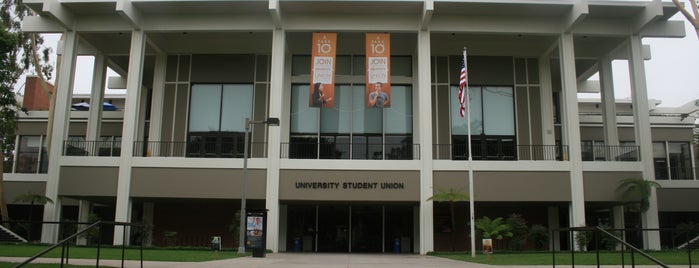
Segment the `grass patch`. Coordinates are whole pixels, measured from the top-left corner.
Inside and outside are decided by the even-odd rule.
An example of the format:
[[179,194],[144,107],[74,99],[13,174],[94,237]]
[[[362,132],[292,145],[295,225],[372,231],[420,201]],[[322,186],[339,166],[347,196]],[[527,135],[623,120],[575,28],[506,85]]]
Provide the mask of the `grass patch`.
[[[475,258],[471,257],[470,252],[436,252],[429,254],[434,256],[475,263],[498,265],[552,265],[553,260],[551,252],[502,252],[493,254],[488,262],[487,256],[478,252]],[[647,253],[667,265],[688,265],[689,257],[687,251],[655,251]],[[597,265],[597,257],[595,252],[576,252],[574,256],[575,265]],[[622,261],[622,254],[619,252],[600,252],[600,265],[621,265]],[[573,259],[570,252],[556,252],[556,265],[572,265]],[[635,264],[642,265],[654,265],[654,263],[639,254],[634,254]],[[692,252],[692,264],[699,264],[699,250]],[[623,256],[625,265],[631,265],[631,254],[627,252]]]
[[[22,267],[39,268],[60,267],[60,266],[60,264],[28,264]],[[20,263],[0,262],[0,268],[10,268],[15,267],[15,266]],[[67,265],[65,265],[62,267],[73,268],[94,267],[94,265],[88,266]]]
[[[241,257],[251,255],[247,254],[242,256],[237,253],[237,249],[225,249],[216,255],[212,250],[201,248],[176,249],[168,248],[143,248],[143,257],[144,261],[161,261],[184,262],[198,262]],[[5,257],[30,257],[46,249],[49,245],[25,244],[0,244],[0,256]],[[95,259],[97,255],[97,247],[70,246],[69,251],[69,258],[80,259]],[[121,259],[122,253],[121,247],[104,246],[100,248],[100,259]],[[124,254],[126,260],[140,260],[140,248],[126,248]],[[41,256],[47,258],[60,258],[61,254],[61,246]]]

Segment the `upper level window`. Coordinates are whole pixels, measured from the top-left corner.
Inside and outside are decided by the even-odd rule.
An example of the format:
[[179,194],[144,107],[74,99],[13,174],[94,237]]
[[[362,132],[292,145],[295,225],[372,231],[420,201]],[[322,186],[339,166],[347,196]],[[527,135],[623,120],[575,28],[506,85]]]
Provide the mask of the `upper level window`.
[[245,118],[251,118],[253,101],[253,84],[196,84],[192,85],[188,132],[188,142],[187,155],[191,157],[242,157],[245,127]]
[[689,180],[693,179],[691,159],[690,144],[689,142],[653,142],[653,159],[656,179],[661,180],[671,179],[672,180]]
[[[514,99],[513,88],[506,86],[469,86],[469,103],[466,108],[470,110],[470,130],[472,137],[472,148],[471,152],[474,159],[507,159],[512,160],[516,159],[515,128]],[[467,159],[467,137],[468,131],[467,116],[461,117],[459,113],[459,104],[456,99],[458,95],[458,87],[452,86],[450,90],[451,99],[450,104],[452,140],[452,159]]]
[[47,173],[48,167],[48,158],[44,136],[19,136],[19,146],[17,152],[15,171],[17,173]]
[[412,87],[403,85],[391,85],[391,108],[365,108],[365,85],[336,85],[334,97],[335,106],[331,108],[323,108],[309,107],[308,102],[310,91],[309,85],[293,85],[292,90],[290,137],[289,158],[361,159],[412,159]]

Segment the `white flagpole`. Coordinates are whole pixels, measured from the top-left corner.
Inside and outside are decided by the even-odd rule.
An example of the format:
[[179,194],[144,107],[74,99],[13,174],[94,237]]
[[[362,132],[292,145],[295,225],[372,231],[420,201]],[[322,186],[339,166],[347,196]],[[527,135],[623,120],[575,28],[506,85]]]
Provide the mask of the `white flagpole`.
[[[469,194],[470,216],[470,223],[471,245],[471,254],[474,259],[475,257],[475,233],[474,192],[472,160],[471,132],[470,117],[470,98],[468,88],[468,80],[466,80],[465,90],[467,109],[467,129],[468,137],[467,135],[468,149],[468,163],[469,185]],[[464,65],[467,66],[466,46],[464,47],[463,54]],[[464,68],[468,71],[467,67]],[[466,73],[466,74],[468,78],[468,73]]]

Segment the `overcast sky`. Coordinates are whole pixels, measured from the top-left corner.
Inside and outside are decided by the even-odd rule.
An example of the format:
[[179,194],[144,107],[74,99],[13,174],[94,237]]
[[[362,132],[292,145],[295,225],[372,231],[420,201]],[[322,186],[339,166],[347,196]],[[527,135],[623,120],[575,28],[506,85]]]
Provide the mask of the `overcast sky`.
[[[649,98],[663,101],[661,107],[673,107],[683,105],[693,100],[699,99],[699,41],[693,28],[679,12],[673,19],[685,21],[686,37],[680,39],[658,38],[645,38],[642,43],[651,45],[651,53],[652,59],[645,62]],[[627,61],[614,61],[613,66],[615,93],[617,99],[630,98],[630,88]],[[76,94],[89,94],[92,74],[93,57],[79,57],[77,63],[76,74],[79,78],[74,87]],[[45,44],[55,47],[60,35],[45,35]],[[580,94],[581,98],[598,97],[598,94]],[[124,90],[107,90],[107,94],[112,93],[124,93]],[[19,81],[17,88],[23,87],[24,81]],[[116,76],[116,73],[110,71],[107,76]],[[51,58],[55,60],[55,53]]]

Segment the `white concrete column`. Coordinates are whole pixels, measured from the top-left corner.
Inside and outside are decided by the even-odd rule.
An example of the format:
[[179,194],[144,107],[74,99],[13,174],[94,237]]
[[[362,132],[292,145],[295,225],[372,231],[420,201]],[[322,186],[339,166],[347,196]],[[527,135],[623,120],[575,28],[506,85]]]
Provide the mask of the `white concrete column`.
[[419,238],[420,248],[419,254],[424,254],[434,250],[433,219],[433,202],[428,200],[433,194],[433,179],[432,126],[431,87],[430,30],[420,30],[418,34],[417,47],[417,88],[414,89],[414,100],[417,100],[417,113],[414,114],[417,121],[413,124],[418,126],[418,141],[421,146],[420,155],[420,211],[419,219],[420,234]]
[[[548,207],[547,212],[548,210],[548,231],[559,229],[560,228],[559,219],[559,207]],[[550,236],[549,243],[549,250],[560,250],[560,232],[555,232],[551,238]]]
[[[78,34],[74,31],[66,31],[63,35],[63,50],[61,54],[60,66],[58,68],[58,80],[55,88],[56,100],[51,138],[51,145],[49,153],[49,159],[48,178],[46,184],[46,196],[54,200],[54,203],[48,203],[44,205],[44,210],[43,221],[59,221],[61,213],[61,203],[58,192],[60,177],[60,161],[63,149],[63,142],[67,136],[69,123],[71,102],[77,52]],[[41,242],[46,243],[53,243],[57,241],[58,231],[58,225],[43,225],[42,230]]]
[[[164,92],[167,63],[167,55],[164,53],[159,53],[156,57],[155,62],[151,106],[151,110],[148,139],[149,142],[159,142],[163,141],[162,136],[162,127],[164,104]],[[148,146],[148,155],[156,156],[160,156],[160,146],[156,144],[152,146]]]
[[[601,90],[602,110],[603,127],[605,146],[619,146],[615,99],[613,83],[613,77],[612,62],[609,57],[604,57],[598,61],[600,82]],[[611,161],[617,158],[622,151],[613,147],[606,147],[606,151],[605,156],[607,161]]]
[[575,62],[573,34],[569,33],[563,33],[559,40],[559,47],[562,87],[562,119],[563,144],[567,145],[569,149],[568,158],[570,165],[571,203],[571,227],[578,227],[585,226],[585,206],[581,151],[580,130],[577,97],[577,83],[575,67]]
[[140,91],[141,96],[139,98],[139,104],[137,108],[138,112],[138,120],[136,125],[137,131],[134,141],[144,142],[145,138],[145,132],[146,130],[145,125],[146,115],[145,110],[148,104],[148,88],[143,85]]
[[539,57],[538,62],[539,70],[541,111],[542,137],[543,145],[555,145],[554,109],[551,76],[551,71],[550,56],[546,55]]
[[[268,126],[268,132],[267,178],[266,197],[266,208],[268,209],[267,222],[267,248],[275,252],[279,252],[279,238],[280,228],[285,228],[285,226],[280,226],[279,215],[280,217],[279,202],[279,177],[281,133],[281,128],[278,126]],[[282,98],[284,90],[285,80],[285,70],[290,68],[290,64],[285,64],[286,54],[286,46],[285,33],[283,29],[276,28],[273,32],[270,83],[269,106],[269,117],[281,118],[283,107],[286,107]],[[279,124],[285,124],[284,120]]]
[[[78,222],[89,222],[89,216],[91,212],[91,202],[86,200],[79,200]],[[86,236],[78,236],[77,239],[76,244],[79,245],[87,245],[87,240]],[[83,230],[81,229],[87,227],[88,226],[82,224],[77,226],[80,228],[77,230]]]
[[[127,93],[124,114],[122,134],[122,142],[120,159],[119,164],[115,219],[116,222],[128,222],[130,218],[130,201],[131,171],[133,155],[133,143],[138,131],[139,108],[142,86],[142,73],[146,39],[145,33],[141,30],[133,29],[132,34],[129,61],[129,67],[127,77]],[[114,245],[120,245],[126,243],[123,240],[123,232],[126,230],[121,226],[116,226],[114,233]]]
[[144,231],[144,237],[143,246],[152,246],[152,239],[153,235],[152,232],[154,217],[154,211],[155,207],[153,202],[147,202],[143,204],[142,224],[144,224],[146,229]]
[[106,63],[106,58],[103,54],[99,53],[95,55],[93,70],[93,78],[91,92],[89,115],[87,125],[86,141],[95,143],[88,147],[88,151],[90,155],[97,155],[99,150],[99,144],[102,115],[102,105],[104,98],[104,87],[107,68]]
[[[613,220],[612,227],[615,229],[624,229],[625,227],[624,210],[624,206],[622,205],[618,205],[620,206],[616,206],[612,207],[612,222]],[[620,232],[622,240],[623,239],[625,239],[625,232]],[[621,249],[621,244],[620,244],[616,246],[617,251]]]
[[[643,179],[655,181],[655,176],[653,166],[653,153],[647,88],[645,76],[645,71],[641,37],[635,34],[630,36],[629,41],[630,54],[629,61],[629,68],[631,84],[631,93],[635,125],[634,126],[636,142],[640,149],[640,157],[643,168]],[[647,212],[643,213],[642,224],[642,228],[659,228],[658,216],[657,197],[655,188],[651,189],[650,206]],[[659,232],[656,231],[652,232],[644,232],[644,249],[655,250],[660,250],[660,239]]]

